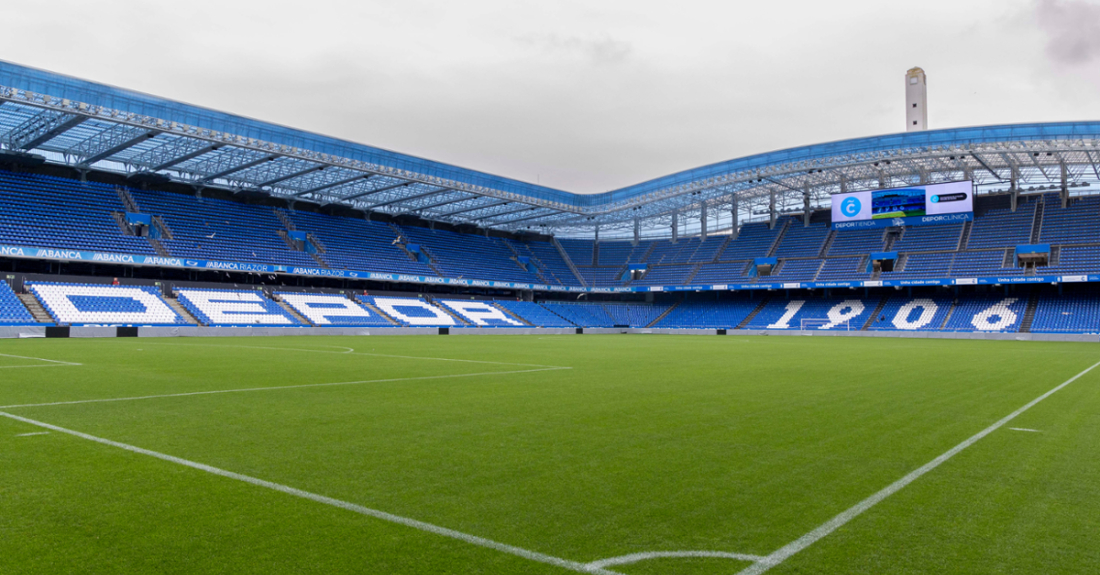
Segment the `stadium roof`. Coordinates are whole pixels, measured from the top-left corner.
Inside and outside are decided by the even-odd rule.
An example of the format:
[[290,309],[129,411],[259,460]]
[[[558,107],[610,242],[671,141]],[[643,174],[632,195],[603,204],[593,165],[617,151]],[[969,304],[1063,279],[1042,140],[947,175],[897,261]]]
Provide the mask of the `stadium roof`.
[[732,226],[734,210],[742,221],[758,216],[829,206],[831,193],[970,179],[983,191],[1008,190],[1014,181],[1017,186],[1074,186],[1100,182],[1100,121],[1010,125],[923,131],[847,140],[770,152],[699,167],[602,194],[576,194],[147,95],[0,61],[0,149],[41,153],[50,161],[78,168],[132,174],[154,172],[199,190],[211,187],[255,191],[290,200],[345,204],[363,210],[511,231],[529,230],[562,235],[591,235],[597,227],[606,235],[651,234],[677,225],[681,234],[698,232],[705,217],[711,232]]

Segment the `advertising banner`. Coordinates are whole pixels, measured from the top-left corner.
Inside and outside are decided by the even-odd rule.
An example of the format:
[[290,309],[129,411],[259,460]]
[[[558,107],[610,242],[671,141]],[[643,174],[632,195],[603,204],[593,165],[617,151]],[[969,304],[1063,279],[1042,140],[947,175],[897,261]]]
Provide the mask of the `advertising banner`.
[[939,184],[832,195],[832,220],[834,229],[854,229],[911,225],[922,225],[964,222],[973,219],[973,206],[972,183],[968,181]]

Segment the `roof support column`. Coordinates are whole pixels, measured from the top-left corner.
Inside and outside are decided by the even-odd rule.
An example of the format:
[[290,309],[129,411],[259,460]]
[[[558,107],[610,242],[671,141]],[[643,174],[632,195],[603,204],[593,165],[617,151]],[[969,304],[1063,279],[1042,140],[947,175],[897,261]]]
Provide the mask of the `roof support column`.
[[705,201],[701,204],[700,221],[700,239],[705,242],[707,238],[707,219],[708,217],[707,204]]
[[735,239],[737,238],[738,234],[739,204],[737,194],[733,194],[730,196],[731,202],[731,236]]
[[1017,211],[1019,191],[1019,169],[1015,164],[1011,164],[1010,184],[1011,204],[1011,211],[1013,212]]
[[671,230],[672,238],[671,240],[673,244],[677,243],[678,239],[678,212],[673,212],[672,217],[671,226]]
[[1065,161],[1060,161],[1060,196],[1062,208],[1066,208],[1068,204],[1068,169]]
[[811,215],[811,194],[809,185],[806,185],[803,192],[803,204],[804,212],[803,217],[804,223],[804,227],[809,227]]
[[840,193],[847,193],[847,178],[844,174],[840,174],[839,187]]
[[770,190],[769,199],[769,230],[774,229],[776,222],[777,218],[776,209],[776,192],[774,188]]
[[633,223],[633,243],[636,247],[640,241],[640,222],[639,218],[635,217]]

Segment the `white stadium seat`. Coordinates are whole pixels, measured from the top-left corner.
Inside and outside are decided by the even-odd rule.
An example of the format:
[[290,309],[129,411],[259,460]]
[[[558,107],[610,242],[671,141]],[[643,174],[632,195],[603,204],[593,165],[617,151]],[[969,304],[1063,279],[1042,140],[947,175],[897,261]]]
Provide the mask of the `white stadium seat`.
[[341,295],[279,292],[277,295],[297,312],[317,326],[325,325],[357,323],[371,323],[379,325],[390,325],[385,319]]
[[[412,326],[453,326],[457,324],[454,318],[442,310],[421,299],[415,298],[373,297],[374,303],[381,311],[402,322]],[[418,315],[409,315],[416,310],[420,310]],[[399,311],[402,309],[406,310],[406,312]]]
[[208,325],[301,325],[289,317],[272,301],[255,291],[233,291],[190,289],[181,289],[177,291],[180,301],[193,311],[197,311],[202,321]]
[[494,306],[489,302],[473,300],[437,300],[477,326],[508,326],[525,327],[523,324],[511,318],[500,309]]
[[118,286],[75,284],[54,284],[41,283],[27,285],[47,310],[61,323],[74,324],[140,324],[144,325],[184,323],[177,313],[173,310],[152,289],[133,286]]

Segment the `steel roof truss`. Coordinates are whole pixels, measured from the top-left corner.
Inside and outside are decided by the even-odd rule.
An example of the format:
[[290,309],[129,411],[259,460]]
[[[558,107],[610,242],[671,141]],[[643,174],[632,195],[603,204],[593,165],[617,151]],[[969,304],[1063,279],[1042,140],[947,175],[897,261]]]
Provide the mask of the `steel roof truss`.
[[122,125],[118,125],[101,132],[85,140],[65,153],[81,158],[79,165],[87,166],[110,157],[139,143],[155,137],[161,131]]
[[46,110],[36,114],[9,131],[4,138],[10,148],[24,150],[33,149],[74,127],[84,122],[87,118],[86,116],[70,114],[52,110]]

